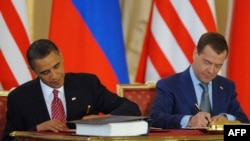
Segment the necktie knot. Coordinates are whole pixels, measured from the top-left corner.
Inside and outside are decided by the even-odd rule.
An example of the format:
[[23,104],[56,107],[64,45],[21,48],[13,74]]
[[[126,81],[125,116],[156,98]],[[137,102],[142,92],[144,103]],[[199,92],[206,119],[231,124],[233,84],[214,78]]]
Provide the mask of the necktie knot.
[[58,90],[54,89],[53,91],[54,97],[58,97]]
[[198,84],[200,85],[203,90],[203,91],[207,92],[208,90],[208,84],[206,83],[202,83]]

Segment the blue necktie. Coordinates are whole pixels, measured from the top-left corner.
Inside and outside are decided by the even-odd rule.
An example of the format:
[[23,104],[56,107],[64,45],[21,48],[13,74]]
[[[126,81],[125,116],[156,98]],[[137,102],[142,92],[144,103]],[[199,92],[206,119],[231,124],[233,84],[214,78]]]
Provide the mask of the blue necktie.
[[209,98],[208,89],[208,84],[200,83],[201,88],[202,86],[203,92],[201,98],[200,106],[201,110],[205,112],[209,112],[210,114],[211,110]]

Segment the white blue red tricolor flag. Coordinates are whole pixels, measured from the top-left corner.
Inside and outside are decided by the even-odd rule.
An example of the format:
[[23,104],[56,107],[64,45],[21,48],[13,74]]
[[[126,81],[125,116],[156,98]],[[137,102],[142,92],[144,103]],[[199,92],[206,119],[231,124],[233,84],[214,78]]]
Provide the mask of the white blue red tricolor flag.
[[116,91],[116,84],[121,83],[129,83],[128,72],[125,54],[125,47],[123,37],[121,19],[121,14],[119,0],[100,1],[98,0],[53,0],[52,7],[52,11],[49,38],[55,42],[61,50],[64,57],[64,64],[66,72],[88,72],[96,74],[107,87],[114,92]]

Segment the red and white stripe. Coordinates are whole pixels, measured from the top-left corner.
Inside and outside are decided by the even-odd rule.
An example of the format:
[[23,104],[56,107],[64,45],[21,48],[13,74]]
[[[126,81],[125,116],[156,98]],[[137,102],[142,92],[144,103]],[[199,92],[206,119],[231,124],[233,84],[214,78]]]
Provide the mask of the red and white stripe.
[[141,57],[140,60],[136,78],[136,82],[156,81],[162,78],[178,72],[182,71],[189,66],[192,61],[192,56],[194,48],[200,36],[204,33],[208,31],[216,31],[216,22],[214,0],[158,0],[154,0],[152,5],[152,9],[145,39]]
[[0,57],[0,89],[10,89],[19,85],[33,78],[27,66],[25,58],[25,53],[30,43],[29,26],[26,0],[0,0]]

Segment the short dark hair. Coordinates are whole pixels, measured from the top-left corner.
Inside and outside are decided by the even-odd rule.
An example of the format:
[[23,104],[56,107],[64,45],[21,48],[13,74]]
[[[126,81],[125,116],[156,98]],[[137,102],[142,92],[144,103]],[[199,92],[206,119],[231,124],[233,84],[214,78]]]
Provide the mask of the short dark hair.
[[51,41],[52,40],[46,39],[40,39],[35,41],[29,46],[29,47],[26,54],[27,59],[29,64],[32,69],[34,69],[35,65],[34,67],[34,60],[36,59],[40,59],[44,58],[53,51],[54,51],[59,54],[59,50],[56,45],[56,44]]
[[202,52],[206,45],[210,45],[214,51],[218,54],[220,54],[226,50],[228,56],[228,54],[229,50],[227,42],[225,38],[222,34],[215,32],[209,32],[202,34],[202,35],[199,40],[197,46],[197,51],[199,55]]

